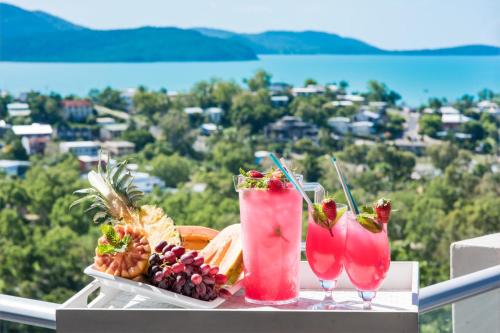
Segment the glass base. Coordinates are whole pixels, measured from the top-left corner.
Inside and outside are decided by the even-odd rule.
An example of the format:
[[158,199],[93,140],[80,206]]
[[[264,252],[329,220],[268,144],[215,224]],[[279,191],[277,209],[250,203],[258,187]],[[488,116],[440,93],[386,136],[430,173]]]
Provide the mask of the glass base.
[[286,300],[279,300],[275,301],[265,300],[257,300],[246,297],[245,296],[245,301],[252,304],[261,305],[284,305],[296,303],[298,301],[298,297]]
[[309,306],[308,309],[313,310],[333,310],[338,309],[338,308],[336,303],[332,301],[333,302],[322,302]]
[[363,309],[370,310],[372,306],[371,301],[375,298],[376,294],[376,291],[366,291],[358,290],[358,295],[363,301]]

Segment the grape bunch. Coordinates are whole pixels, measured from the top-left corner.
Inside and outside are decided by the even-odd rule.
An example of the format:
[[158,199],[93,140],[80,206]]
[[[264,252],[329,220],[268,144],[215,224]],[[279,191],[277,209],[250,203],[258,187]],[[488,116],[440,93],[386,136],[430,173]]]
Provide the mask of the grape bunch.
[[204,262],[204,258],[198,255],[197,251],[186,251],[185,247],[173,245],[163,241],[155,246],[155,251],[149,258],[149,266],[147,274],[149,283],[160,288],[201,300],[210,301],[218,297],[227,298],[231,296],[230,292],[222,287],[227,281],[227,277],[223,274],[218,273],[218,267],[212,267]]

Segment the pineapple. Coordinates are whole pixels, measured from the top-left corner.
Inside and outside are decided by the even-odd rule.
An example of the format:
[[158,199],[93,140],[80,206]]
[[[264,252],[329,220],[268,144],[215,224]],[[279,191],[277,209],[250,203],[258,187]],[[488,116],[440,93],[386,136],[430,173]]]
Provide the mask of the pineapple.
[[133,176],[127,168],[128,161],[124,160],[111,167],[108,156],[106,172],[102,172],[101,167],[101,159],[99,159],[98,170],[89,172],[88,177],[91,187],[76,191],[75,194],[84,195],[84,196],[72,203],[71,207],[87,201],[92,201],[91,205],[85,212],[94,211],[93,219],[94,223],[116,223],[129,225],[144,229],[151,247],[152,248],[161,241],[165,240],[173,244],[181,244],[180,237],[172,219],[167,216],[161,208],[149,205],[140,206],[139,202],[145,194],[132,184]]

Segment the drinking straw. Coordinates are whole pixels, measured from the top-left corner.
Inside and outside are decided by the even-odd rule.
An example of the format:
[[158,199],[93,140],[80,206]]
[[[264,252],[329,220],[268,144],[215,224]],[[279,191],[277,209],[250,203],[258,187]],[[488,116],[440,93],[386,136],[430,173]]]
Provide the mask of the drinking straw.
[[287,171],[287,170],[277,158],[273,153],[269,153],[270,158],[292,184],[299,192],[310,207],[311,206],[313,205],[311,201],[302,187],[296,180],[294,176],[290,174],[292,172]]
[[340,181],[349,206],[352,212],[354,212],[356,216],[357,215],[359,214],[359,210],[357,205],[356,204],[351,192],[341,171],[340,168],[337,163],[335,156],[332,156],[331,161],[333,164],[337,172]]

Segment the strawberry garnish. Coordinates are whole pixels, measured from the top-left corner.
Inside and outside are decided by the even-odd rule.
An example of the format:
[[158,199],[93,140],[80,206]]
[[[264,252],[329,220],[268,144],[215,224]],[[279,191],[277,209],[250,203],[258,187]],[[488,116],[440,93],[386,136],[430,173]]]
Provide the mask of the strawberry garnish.
[[265,176],[262,173],[256,170],[251,170],[248,172],[248,176],[252,178],[262,178]]
[[268,180],[267,185],[268,189],[274,191],[281,190],[284,188],[283,184],[280,179],[272,178]]
[[379,221],[383,223],[388,223],[391,211],[391,201],[387,199],[383,198],[381,198],[375,203],[374,208],[377,215]]
[[323,200],[322,207],[322,209],[327,218],[331,221],[335,221],[337,215],[336,204],[334,200],[330,198]]

